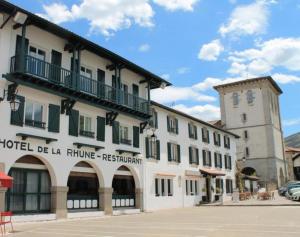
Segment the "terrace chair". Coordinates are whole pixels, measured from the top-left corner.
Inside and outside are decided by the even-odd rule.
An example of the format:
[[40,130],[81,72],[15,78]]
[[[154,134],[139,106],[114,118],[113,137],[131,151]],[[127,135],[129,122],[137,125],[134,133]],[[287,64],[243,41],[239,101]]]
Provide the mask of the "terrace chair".
[[[11,225],[11,229],[13,233],[12,215],[13,215],[12,212],[8,211],[6,212],[1,212],[0,215],[0,223],[1,233],[3,237],[3,232],[5,235],[6,231],[6,224],[10,224]],[[2,226],[4,226],[4,233],[2,227]]]

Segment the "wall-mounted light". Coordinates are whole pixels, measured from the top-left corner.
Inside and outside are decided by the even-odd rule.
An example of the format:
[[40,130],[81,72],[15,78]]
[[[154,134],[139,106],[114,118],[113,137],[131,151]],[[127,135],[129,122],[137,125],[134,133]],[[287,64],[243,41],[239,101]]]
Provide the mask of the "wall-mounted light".
[[9,95],[9,91],[8,90],[4,90],[3,95],[3,97],[0,97],[0,103],[5,100],[5,97],[10,98],[9,103],[10,101],[10,106],[11,110],[15,112],[16,111],[18,111],[20,104],[21,103],[19,99],[16,98],[16,93],[15,93],[11,95]]
[[163,81],[160,85],[161,90],[162,89],[166,89],[164,88],[168,85],[164,82]]
[[19,11],[15,14],[14,18],[13,18],[16,23],[23,25],[26,21],[28,17],[28,15],[26,15],[26,14]]

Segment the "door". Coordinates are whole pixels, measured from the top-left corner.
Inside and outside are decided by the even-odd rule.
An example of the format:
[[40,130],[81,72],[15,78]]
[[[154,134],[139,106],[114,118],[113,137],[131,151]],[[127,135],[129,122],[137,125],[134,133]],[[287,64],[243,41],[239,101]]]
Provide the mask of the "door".
[[101,70],[102,69],[98,69],[97,72],[97,86],[98,84],[97,89],[98,87],[97,92],[97,96],[100,98],[105,98],[105,71]]
[[58,84],[60,83],[61,79],[61,70],[62,54],[60,52],[53,50],[52,49],[51,56],[51,67],[49,68],[50,70],[50,80]]
[[206,177],[206,192],[207,202],[210,202],[211,200],[211,186],[210,188],[211,184],[210,185],[211,178],[210,177]]
[[[20,64],[21,58],[21,49],[22,37],[19,35],[17,35],[16,42],[15,58],[15,62],[14,64],[15,68],[14,68],[16,72],[23,70],[21,67],[21,62]],[[25,39],[25,55],[29,54],[28,53],[29,41],[28,39]]]
[[138,102],[139,94],[139,89],[138,85],[133,84],[132,86],[133,102],[133,108],[136,110],[140,109],[139,108],[139,100]]

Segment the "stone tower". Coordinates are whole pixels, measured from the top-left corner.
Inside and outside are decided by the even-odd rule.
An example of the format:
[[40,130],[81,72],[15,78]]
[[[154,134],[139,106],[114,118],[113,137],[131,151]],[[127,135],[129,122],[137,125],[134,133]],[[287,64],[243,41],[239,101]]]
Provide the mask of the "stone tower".
[[237,142],[237,158],[240,162],[243,168],[243,173],[250,177],[253,176],[258,176],[260,185],[273,189],[284,184],[286,177],[286,173],[282,131],[280,114],[279,97],[283,92],[271,77],[262,77],[260,78],[249,79],[213,87],[219,92],[220,99],[221,115],[221,126],[226,129],[240,136]]

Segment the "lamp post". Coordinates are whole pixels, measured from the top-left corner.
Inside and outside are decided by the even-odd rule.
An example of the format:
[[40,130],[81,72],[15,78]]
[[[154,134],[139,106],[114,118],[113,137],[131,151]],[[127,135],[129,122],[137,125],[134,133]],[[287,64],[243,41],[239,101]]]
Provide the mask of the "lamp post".
[[[16,112],[14,111],[18,111],[20,104],[21,103],[19,99],[16,98],[16,93],[15,93],[11,95],[9,95],[9,91],[8,90],[4,90],[3,95],[3,97],[0,97],[0,103],[5,100],[5,97],[7,97],[8,102],[9,100],[11,111]],[[10,101],[9,99],[10,97]]]

